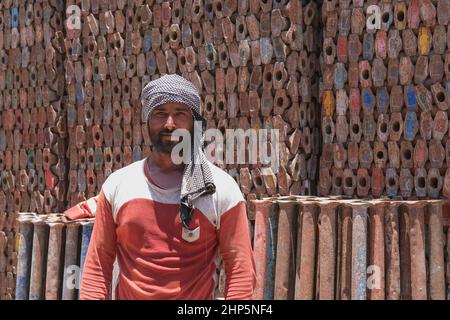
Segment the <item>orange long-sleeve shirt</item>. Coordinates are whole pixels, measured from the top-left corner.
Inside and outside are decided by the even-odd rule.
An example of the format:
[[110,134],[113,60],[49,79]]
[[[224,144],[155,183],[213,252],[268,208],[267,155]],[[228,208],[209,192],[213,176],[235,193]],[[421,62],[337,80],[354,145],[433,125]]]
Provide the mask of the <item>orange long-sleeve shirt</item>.
[[115,294],[115,299],[213,299],[216,280],[216,271],[218,260],[221,256],[224,263],[226,276],[225,299],[251,299],[256,282],[254,257],[252,252],[244,199],[235,181],[225,172],[210,164],[217,189],[212,198],[199,198],[194,201],[195,208],[190,227],[200,227],[199,239],[193,242],[188,242],[182,239],[182,226],[178,208],[180,189],[165,190],[159,188],[150,182],[144,159],[119,170],[110,175],[103,185],[97,203],[95,223],[83,271],[80,293],[80,299],[109,299],[114,259],[118,261],[119,272]]

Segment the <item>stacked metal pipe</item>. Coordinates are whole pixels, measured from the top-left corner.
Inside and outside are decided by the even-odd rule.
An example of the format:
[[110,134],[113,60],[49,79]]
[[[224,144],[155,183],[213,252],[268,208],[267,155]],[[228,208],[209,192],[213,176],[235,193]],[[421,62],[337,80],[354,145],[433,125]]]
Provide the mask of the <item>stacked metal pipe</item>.
[[78,293],[84,261],[92,231],[93,219],[66,223],[61,219],[61,214],[39,215],[32,213],[19,213],[19,261],[17,269],[16,300],[78,300]]
[[17,260],[17,253],[15,240],[16,230],[17,232],[16,215],[13,213],[4,213],[0,213],[0,300],[10,300],[14,298],[15,281]]
[[[67,94],[68,147],[67,154],[70,164],[68,175],[69,182],[67,198],[70,206],[97,194],[107,176],[113,171],[142,158],[141,145],[148,145],[148,140],[142,139],[148,137],[147,128],[140,126],[140,99],[141,81],[146,69],[145,54],[140,55],[138,62],[136,54],[129,61],[125,58],[137,49],[131,43],[131,30],[126,22],[135,20],[133,9],[129,13],[129,21],[125,17],[128,12],[124,9],[125,3],[121,0],[117,9],[117,1],[111,2],[111,11],[109,7],[110,2],[102,1],[66,1],[67,14],[73,14],[73,19],[68,15],[68,21],[76,21],[66,24],[65,53],[65,75]],[[150,17],[139,16],[148,25]],[[142,41],[139,41],[139,49],[142,49]],[[128,36],[125,42],[125,32]],[[145,154],[148,149],[143,149]]]
[[450,0],[377,1],[349,0],[342,1],[328,0],[323,2],[323,35],[321,96],[322,106],[322,137],[323,143],[320,167],[319,195],[342,195],[362,197],[383,195],[405,199],[450,197],[449,147],[448,132],[449,84],[450,78],[447,34],[450,20]]
[[361,300],[435,299],[439,300],[450,299],[450,280],[448,272],[450,265],[448,250],[450,215],[450,202],[442,200],[415,201],[367,200],[345,200],[337,198],[299,197],[266,198],[252,201],[255,215],[255,228],[254,247],[258,279],[258,284],[253,298],[260,299],[293,299],[310,300],[314,299]]

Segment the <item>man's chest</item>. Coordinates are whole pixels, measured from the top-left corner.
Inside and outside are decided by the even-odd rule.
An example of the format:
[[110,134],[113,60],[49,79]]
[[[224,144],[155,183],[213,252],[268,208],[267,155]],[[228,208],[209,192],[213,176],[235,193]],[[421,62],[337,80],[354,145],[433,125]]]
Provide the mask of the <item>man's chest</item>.
[[[206,217],[200,210],[196,209],[193,214],[190,226],[190,229],[197,230],[198,235],[198,239],[190,243],[183,238],[183,227],[179,213],[178,205],[161,203],[144,199],[137,199],[128,202],[122,206],[117,216],[116,227],[117,242],[120,247],[129,251],[148,252],[156,253],[159,252],[175,252],[186,249],[195,251],[204,249],[206,244],[208,246],[214,245],[217,241],[216,236],[216,228]],[[186,230],[184,237],[186,237]]]

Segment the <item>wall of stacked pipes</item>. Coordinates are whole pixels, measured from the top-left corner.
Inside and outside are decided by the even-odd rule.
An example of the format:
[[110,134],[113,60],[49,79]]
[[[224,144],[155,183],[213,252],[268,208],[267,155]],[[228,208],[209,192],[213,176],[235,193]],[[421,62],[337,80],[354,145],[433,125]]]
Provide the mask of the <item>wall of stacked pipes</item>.
[[[248,202],[249,221],[257,259],[259,282],[255,298],[324,299],[368,298],[373,299],[445,298],[449,282],[447,202],[419,202],[423,210],[408,202],[354,202],[336,199],[296,198],[294,206],[288,195],[341,195],[354,198],[383,197],[411,200],[448,197],[450,190],[448,127],[449,72],[448,67],[450,0],[373,1],[353,0],[111,0],[9,0],[0,2],[0,158],[0,299],[77,299],[76,266],[81,266],[91,223],[65,223],[57,213],[97,194],[110,173],[150,154],[148,128],[141,120],[141,91],[147,82],[164,74],[179,73],[194,83],[199,90],[208,129],[279,129],[279,171],[257,159],[257,163],[226,163],[217,159],[216,164],[235,178]],[[380,266],[382,289],[364,290],[362,283],[371,277],[362,270],[372,265]],[[337,206],[335,211],[322,208],[329,200]],[[218,294],[223,291],[224,273],[221,269]],[[367,12],[369,5],[376,5],[374,17]],[[312,214],[302,214],[312,203]],[[227,152],[216,147],[217,156]],[[269,139],[268,150],[275,143]]]
[[363,197],[379,197],[383,195],[405,199],[450,197],[450,141],[448,137],[448,123],[450,64],[448,50],[449,40],[450,2],[445,0],[377,1],[330,1],[325,1],[322,9],[323,19],[323,48],[321,57],[322,77],[322,127],[323,151],[321,156],[319,194],[325,196],[330,194]]

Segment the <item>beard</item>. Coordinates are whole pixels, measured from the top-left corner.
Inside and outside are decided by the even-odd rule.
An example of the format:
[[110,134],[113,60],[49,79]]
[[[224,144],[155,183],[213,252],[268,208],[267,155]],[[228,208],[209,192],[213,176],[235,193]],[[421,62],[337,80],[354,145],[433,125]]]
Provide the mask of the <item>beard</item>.
[[152,128],[149,128],[149,135],[152,145],[153,148],[158,151],[162,153],[165,153],[170,154],[175,146],[178,142],[179,141],[171,141],[173,140],[167,138],[167,134],[171,134],[173,131],[167,129],[163,129],[159,132],[155,132]]
[[[161,131],[157,132],[155,132],[150,126],[149,129],[149,137],[152,144],[152,146],[156,151],[167,154],[170,154],[175,146],[182,141],[180,136],[179,140],[172,140],[167,137],[167,135],[173,133],[175,130],[162,129]],[[192,133],[191,131],[191,135],[192,137]]]

